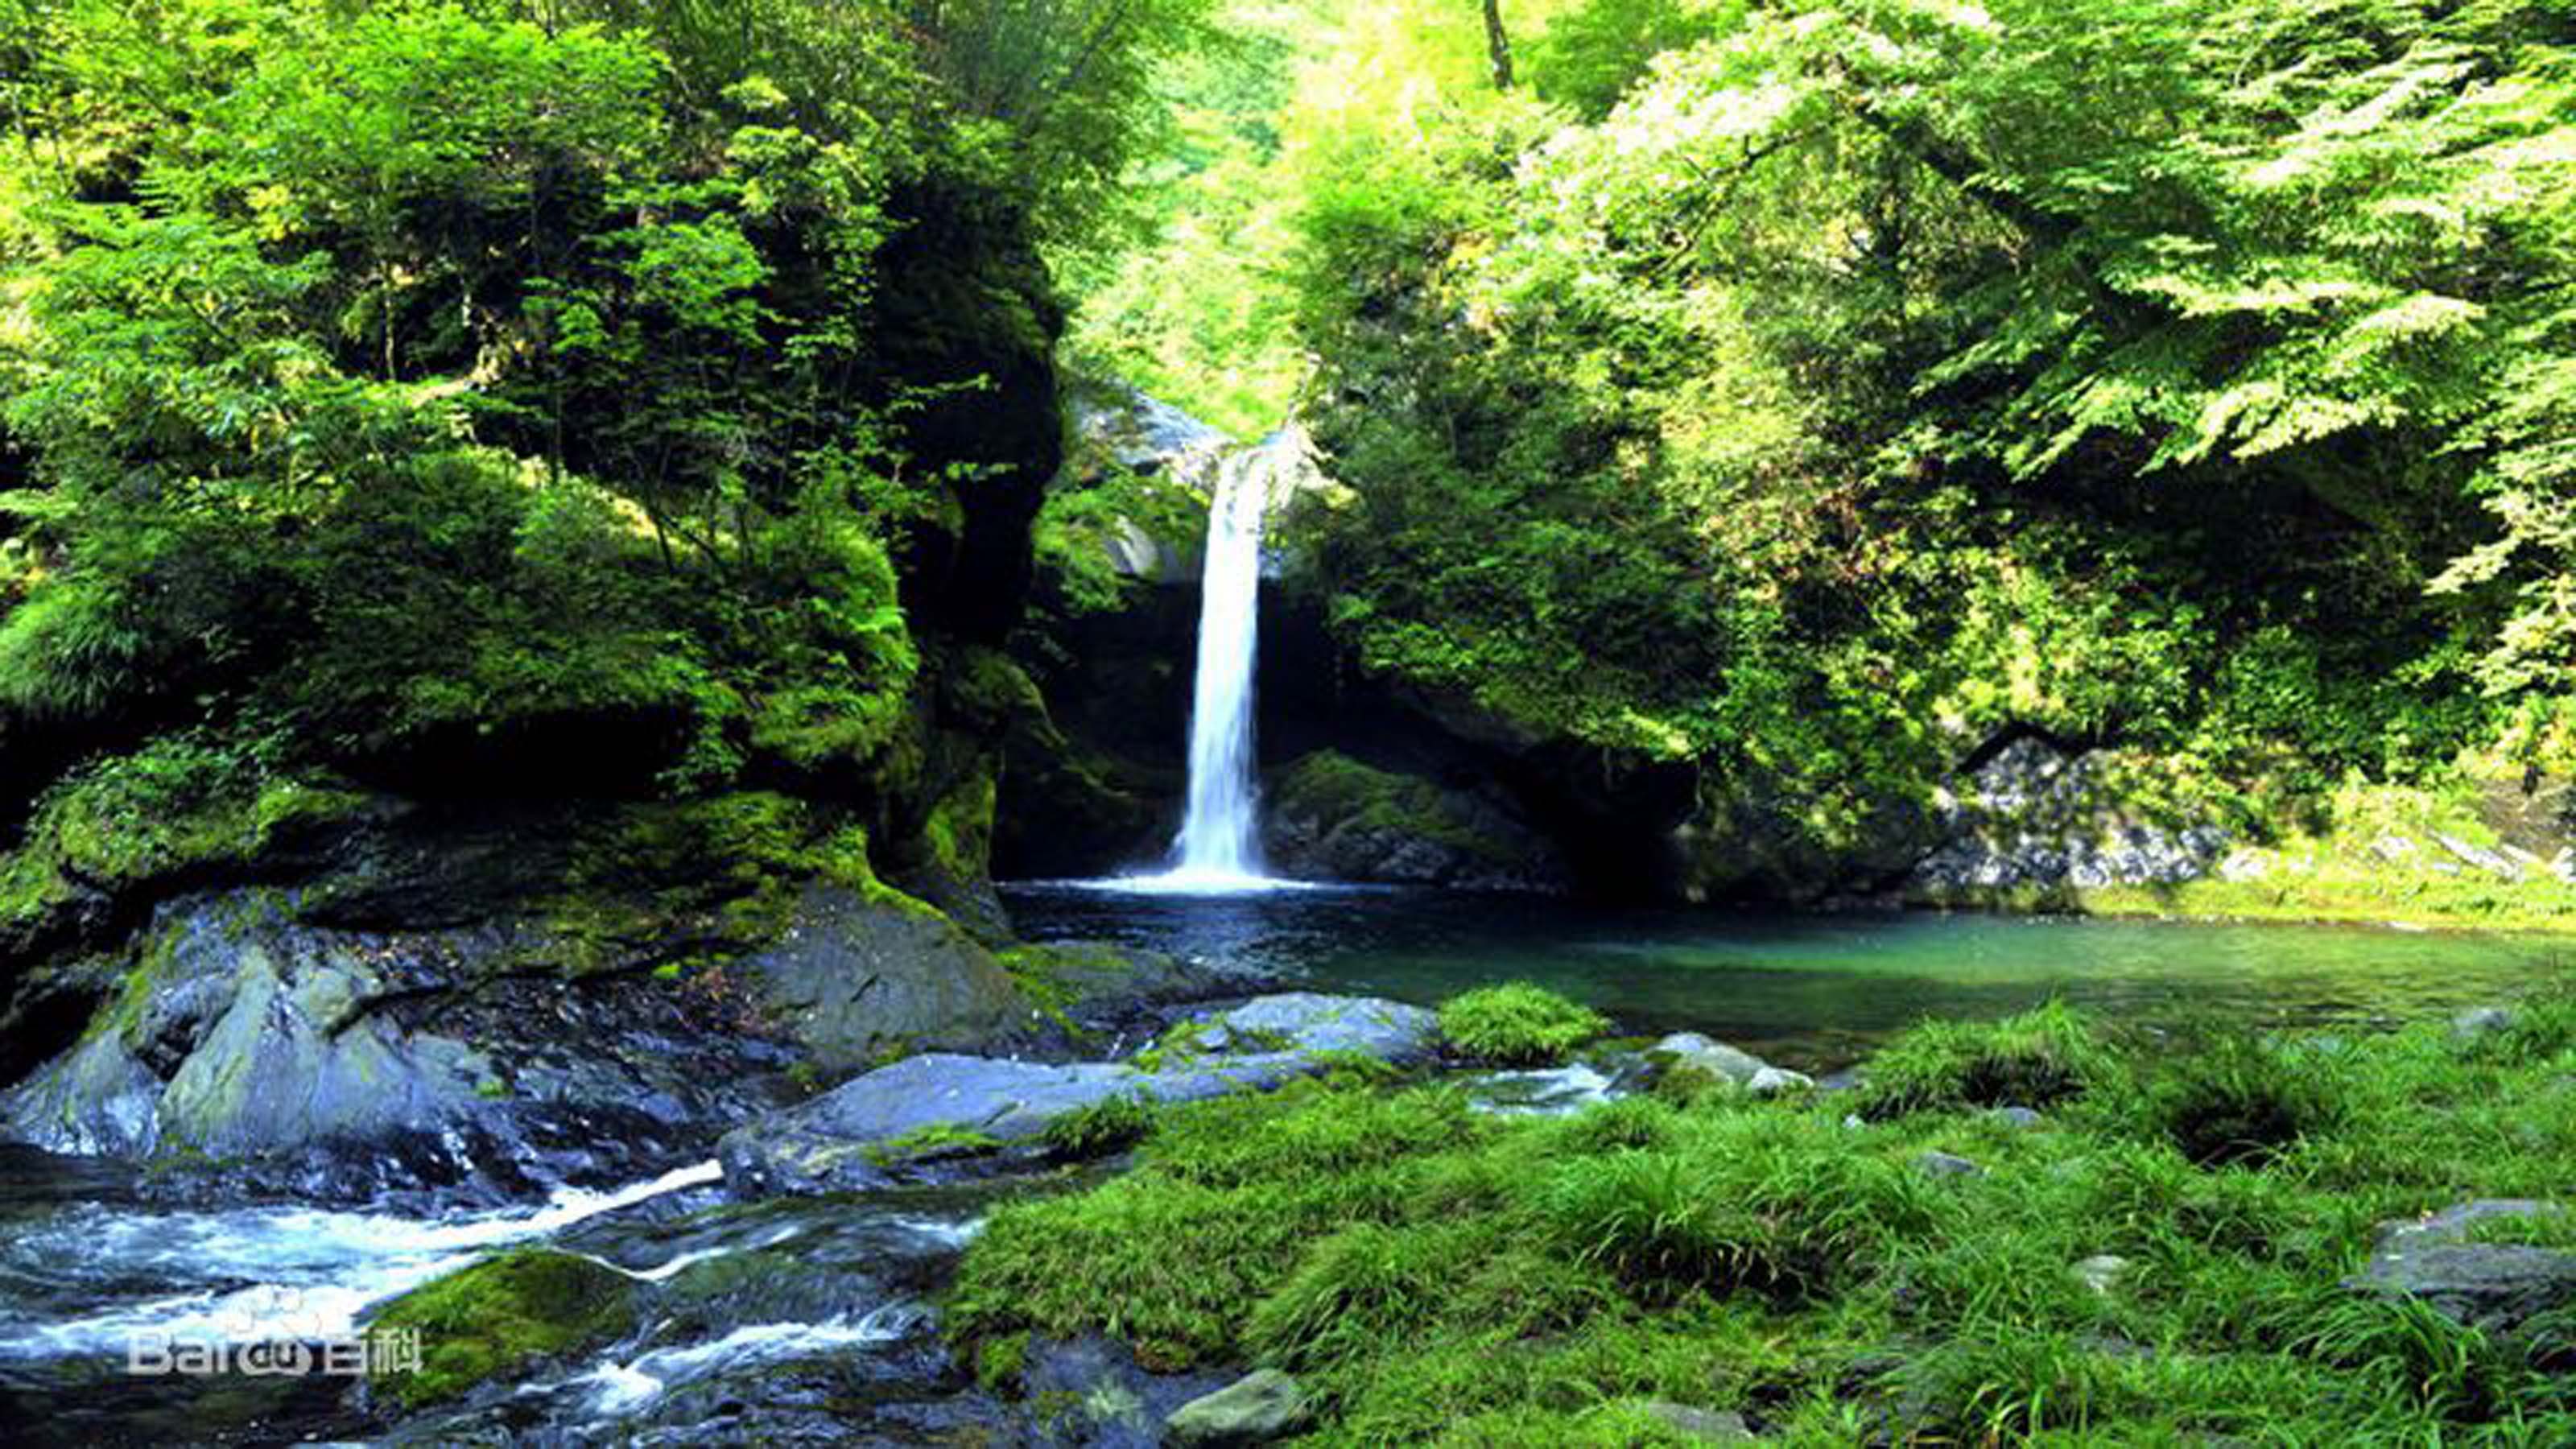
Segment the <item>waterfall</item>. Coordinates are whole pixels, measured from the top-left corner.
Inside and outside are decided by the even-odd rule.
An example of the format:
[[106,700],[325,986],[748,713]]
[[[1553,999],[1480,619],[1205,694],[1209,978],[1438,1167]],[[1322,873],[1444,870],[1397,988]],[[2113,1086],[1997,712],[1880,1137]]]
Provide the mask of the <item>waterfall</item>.
[[1219,457],[1210,475],[1210,508],[1203,572],[1184,817],[1166,873],[1137,882],[1181,890],[1257,889],[1277,884],[1263,875],[1259,843],[1253,719],[1262,534],[1265,513],[1306,460],[1303,432],[1292,425],[1251,448]]

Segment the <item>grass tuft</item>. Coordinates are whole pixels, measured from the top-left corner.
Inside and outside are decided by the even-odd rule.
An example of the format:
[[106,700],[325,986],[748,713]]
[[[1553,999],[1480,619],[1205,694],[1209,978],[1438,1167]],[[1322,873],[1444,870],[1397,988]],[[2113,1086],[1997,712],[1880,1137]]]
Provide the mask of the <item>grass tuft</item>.
[[1606,1033],[1610,1024],[1599,1013],[1529,983],[1508,983],[1470,991],[1448,1000],[1438,1011],[1442,1034],[1458,1053],[1472,1060],[1507,1067],[1541,1067],[1562,1064],[1577,1049]]

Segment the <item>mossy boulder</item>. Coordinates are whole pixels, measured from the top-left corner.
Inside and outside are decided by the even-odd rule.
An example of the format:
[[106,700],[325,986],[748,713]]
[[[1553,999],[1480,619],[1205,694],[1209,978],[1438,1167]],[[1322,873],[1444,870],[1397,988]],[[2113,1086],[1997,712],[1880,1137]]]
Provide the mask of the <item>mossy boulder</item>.
[[830,884],[809,888],[785,931],[772,943],[726,968],[741,983],[765,1024],[797,1042],[817,1069],[830,1076],[847,1075],[900,1050],[926,1046],[977,1046],[1028,1023],[1032,1010],[1001,961],[940,911],[886,891],[865,895]]
[[637,1320],[636,1285],[630,1278],[588,1258],[544,1249],[518,1249],[490,1258],[404,1294],[378,1310],[365,1327],[370,1336],[417,1334],[422,1357],[418,1371],[387,1373],[370,1379],[370,1393],[407,1411],[460,1398],[486,1382],[522,1375],[538,1365],[610,1343],[633,1331]]
[[1562,891],[1571,874],[1556,849],[1499,796],[1473,788],[1452,788],[1425,777],[1376,767],[1331,749],[1305,755],[1276,778],[1269,788],[1264,842],[1273,864],[1293,874],[1330,879],[1485,889]]

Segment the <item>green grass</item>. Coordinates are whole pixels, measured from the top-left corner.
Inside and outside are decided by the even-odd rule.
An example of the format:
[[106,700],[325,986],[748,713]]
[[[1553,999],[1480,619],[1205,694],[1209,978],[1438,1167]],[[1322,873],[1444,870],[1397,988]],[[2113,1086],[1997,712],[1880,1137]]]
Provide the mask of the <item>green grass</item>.
[[1853,1110],[1873,1119],[1936,1108],[2021,1106],[2040,1110],[2078,1096],[2111,1070],[2109,1054],[2083,1020],[2060,1004],[2055,1004],[1996,1023],[1928,1022],[1886,1047],[1867,1064],[1864,1087]]
[[[1846,1124],[1856,1100],[1628,1099],[1561,1120],[1481,1117],[1439,1086],[1327,1082],[1154,1113],[1130,1173],[1089,1190],[1002,1208],[967,1254],[948,1311],[966,1361],[1009,1365],[1020,1335],[1105,1331],[1134,1345],[1152,1366],[1271,1364],[1297,1373],[1321,1415],[1311,1443],[1640,1444],[1678,1442],[1643,1412],[1649,1400],[1742,1411],[1783,1442],[2181,1442],[2235,1435],[2260,1443],[2553,1443],[2576,1435],[2576,1383],[2534,1367],[2557,1347],[2493,1336],[2339,1286],[2366,1258],[2374,1224],[2481,1196],[2563,1196],[2576,1138],[2576,1014],[2563,999],[2525,1006],[2512,1030],[2463,1041],[2438,1024],[2336,1044],[2295,1037],[2108,1038],[2062,1006],[1983,1026],[1925,1025],[1870,1063],[1867,1120]],[[2495,1240],[2567,1242],[2576,1228],[2540,1218],[2481,1230]],[[1984,1110],[2003,1099],[2045,1108],[2051,1131],[2012,1131]],[[1983,1177],[1935,1178],[1912,1164],[1931,1148],[1976,1159]],[[2076,1276],[2074,1264],[2107,1253],[2128,1263],[2104,1291]]]
[[1561,1064],[1577,1049],[1604,1034],[1610,1025],[1600,1014],[1536,985],[1514,982],[1474,990],[1451,999],[1439,1009],[1440,1032],[1455,1051],[1471,1059],[1502,1066],[1539,1067]]

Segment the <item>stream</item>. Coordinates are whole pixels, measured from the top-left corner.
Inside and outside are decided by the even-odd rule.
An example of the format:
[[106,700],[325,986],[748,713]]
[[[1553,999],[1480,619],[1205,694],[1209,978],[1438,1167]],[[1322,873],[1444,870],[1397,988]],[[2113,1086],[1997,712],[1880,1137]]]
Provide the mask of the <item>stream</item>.
[[[269,1202],[185,1209],[155,1204],[145,1182],[99,1163],[0,1146],[0,1441],[16,1444],[254,1443],[384,1436],[354,1405],[347,1376],[132,1373],[135,1348],[182,1336],[225,1344],[343,1337],[364,1307],[504,1246],[537,1242],[588,1255],[656,1287],[645,1327],[627,1341],[466,1414],[396,1424],[393,1442],[695,1443],[744,1441],[919,1442],[1000,1422],[939,1346],[935,1298],[982,1216],[1027,1183],[900,1189],[836,1199],[728,1202],[713,1162],[671,1162],[659,1176],[612,1191],[567,1191],[507,1209],[343,1211]],[[1938,915],[1812,917],[1589,910],[1545,900],[1334,888],[1196,897],[1057,885],[1013,888],[1008,903],[1024,936],[1105,938],[1195,957],[1249,959],[1316,988],[1431,1002],[1477,983],[1529,978],[1602,1007],[1629,1030],[1699,1029],[1810,1071],[1850,1065],[1875,1041],[1923,1016],[1996,1017],[2057,994],[2114,1020],[2156,1023],[2204,1016],[2268,1024],[2383,1026],[2508,998],[2565,969],[2565,946],[2533,937],[2409,934],[2393,930],[2061,921]]]

